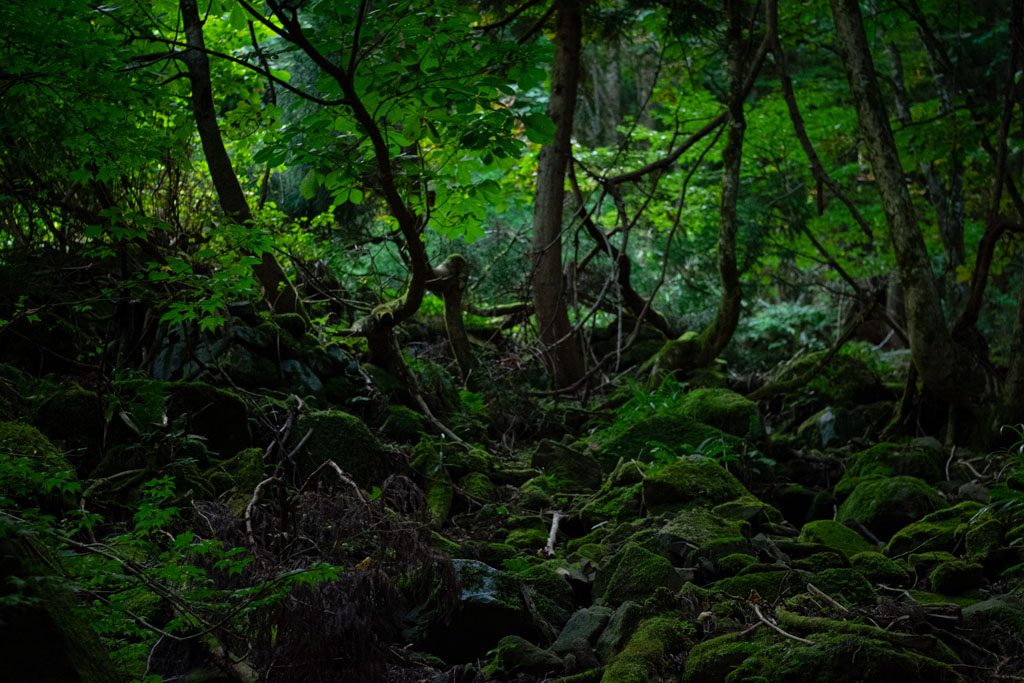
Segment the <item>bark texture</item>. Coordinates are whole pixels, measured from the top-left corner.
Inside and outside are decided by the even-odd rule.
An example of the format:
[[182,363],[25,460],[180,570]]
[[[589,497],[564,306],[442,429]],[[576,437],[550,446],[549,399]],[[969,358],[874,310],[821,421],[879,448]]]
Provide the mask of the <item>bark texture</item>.
[[539,158],[534,209],[533,254],[534,262],[532,292],[540,339],[544,347],[544,358],[557,387],[569,387],[584,376],[584,363],[567,311],[567,289],[563,279],[562,236],[566,172],[571,152],[571,140],[580,69],[582,21],[582,3],[578,0],[557,0],[555,37],[556,49],[553,65],[548,113],[556,127],[554,141],[542,147]]
[[[188,48],[183,55],[192,87],[192,107],[204,154],[221,208],[229,219],[243,225],[252,223],[252,214],[226,149],[217,120],[211,82],[209,61],[206,51],[203,29],[196,0],[179,0]],[[264,295],[274,312],[303,313],[303,308],[297,292],[272,254],[265,251],[260,257],[261,261],[252,268],[264,291]]]

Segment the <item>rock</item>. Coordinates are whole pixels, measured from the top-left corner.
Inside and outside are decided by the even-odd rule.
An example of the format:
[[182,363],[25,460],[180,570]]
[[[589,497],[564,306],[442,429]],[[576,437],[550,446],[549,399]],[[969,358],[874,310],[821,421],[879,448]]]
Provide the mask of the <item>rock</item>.
[[676,618],[668,616],[657,616],[641,622],[622,650],[610,660],[601,679],[602,683],[646,683],[667,678],[675,665],[671,657],[687,650],[695,631],[693,626]]
[[528,640],[536,638],[540,635],[522,599],[522,584],[506,573],[475,560],[453,559],[452,565],[459,588],[459,605],[447,624],[438,624],[424,643],[425,648],[451,662],[469,661],[482,656],[497,645],[503,637],[518,636]]
[[802,529],[798,540],[823,544],[838,551],[848,558],[860,552],[875,550],[875,546],[868,541],[855,531],[836,521],[830,520],[818,520],[807,523]]
[[459,480],[459,488],[461,493],[465,496],[477,502],[490,502],[494,500],[496,493],[496,489],[493,483],[487,475],[481,472],[470,472]]
[[578,610],[572,615],[549,650],[561,656],[574,650],[576,641],[582,640],[593,645],[613,614],[613,609],[596,605],[591,607]]
[[596,651],[601,661],[607,661],[625,645],[629,638],[635,631],[643,616],[643,612],[639,604],[632,601],[625,601],[614,611],[596,643]]
[[902,444],[883,442],[849,456],[845,461],[846,471],[835,487],[836,494],[841,500],[849,495],[861,481],[869,479],[882,479],[897,476],[908,476],[915,477],[929,483],[943,481],[946,456],[940,444],[933,439],[916,439],[908,443]]
[[559,629],[565,625],[572,613],[574,605],[574,593],[559,560],[552,560],[531,567],[516,574],[525,584],[533,601],[537,614],[554,628]]
[[719,558],[715,563],[717,574],[722,577],[727,577],[736,575],[748,567],[758,563],[757,558],[751,554],[743,553],[733,553]]
[[1001,547],[1003,539],[1002,526],[999,520],[990,511],[985,514],[973,516],[966,524],[966,533],[963,533],[965,554],[968,559],[984,563]]
[[668,560],[645,549],[634,543],[628,543],[609,560],[608,564],[599,571],[595,590],[599,590],[607,604],[615,606],[627,600],[642,601],[658,586],[665,586],[673,590],[678,590],[683,582],[673,566]]
[[399,405],[388,405],[387,415],[381,428],[382,433],[388,438],[397,441],[408,443],[418,441],[423,433],[427,432],[427,427],[425,418],[412,409]]
[[828,550],[821,552],[815,553],[803,558],[792,561],[790,565],[793,569],[797,569],[813,573],[816,573],[827,569],[848,568],[850,563],[846,556],[837,551]]
[[695,551],[700,555],[700,549],[717,540],[724,539],[734,540],[741,546],[745,544],[744,533],[750,527],[744,522],[725,519],[708,510],[701,508],[695,508],[680,512],[670,519],[657,533],[656,538],[658,549],[667,556],[679,558],[681,563],[693,555]]
[[798,437],[804,442],[816,448],[824,448],[834,444],[842,444],[854,439],[859,439],[881,430],[892,416],[894,407],[891,401],[881,401],[865,405],[844,405],[827,406],[801,423],[796,431]]
[[[371,484],[381,482],[398,467],[396,460],[380,443],[359,418],[339,410],[327,410],[305,413],[296,420],[288,442],[288,449],[295,449],[304,438],[304,443],[295,455],[293,464],[296,481],[303,481],[327,460],[333,460],[360,486],[367,487]],[[443,479],[442,473],[435,468],[429,473]]]
[[716,506],[711,510],[717,515],[726,519],[748,522],[756,527],[768,524],[780,524],[783,520],[783,515],[779,510],[751,495],[746,495]]
[[83,389],[78,386],[72,386],[53,393],[36,411],[35,424],[49,439],[60,444],[67,451],[73,451],[77,455],[82,454],[78,469],[83,472],[89,472],[98,460],[106,422],[103,403],[96,392]]
[[887,539],[906,525],[941,507],[944,501],[936,491],[920,479],[903,475],[884,479],[862,481],[837,510],[836,520],[840,522],[855,521],[863,525],[881,539]]
[[296,339],[300,339],[307,334],[308,328],[308,323],[301,315],[294,313],[276,313],[271,316],[271,322],[289,334]]
[[933,551],[953,550],[960,535],[967,530],[967,523],[983,508],[980,504],[968,501],[929,514],[899,530],[891,539],[885,549],[886,554],[890,556],[900,556],[911,552],[918,553]]
[[935,567],[928,578],[933,592],[945,595],[961,595],[967,592],[978,588],[982,585],[984,569],[981,564],[960,560],[955,560],[942,563]]
[[674,461],[659,468],[643,481],[644,502],[650,510],[659,507],[692,504],[711,506],[732,500],[750,494],[735,477],[716,462],[707,458],[696,456]]
[[803,589],[801,578],[797,573],[786,568],[773,565],[750,565],[741,571],[739,575],[718,580],[709,586],[712,590],[741,600],[749,600],[755,595],[770,602],[774,601],[780,597],[793,594]]
[[647,462],[652,460],[654,451],[667,448],[674,453],[687,455],[706,443],[719,443],[732,452],[738,452],[742,449],[740,440],[715,428],[683,415],[670,414],[653,416],[630,425],[624,430],[616,429],[609,432],[600,432],[588,439],[588,449],[598,460],[606,472],[612,470],[621,459]]
[[38,429],[29,425],[16,422],[0,422],[0,497],[8,497],[24,507],[40,506],[48,513],[60,513],[75,500],[68,494],[53,486],[58,483],[77,484],[77,477],[71,464]]
[[281,362],[280,367],[287,391],[302,396],[318,396],[324,392],[324,385],[320,378],[308,367],[300,361],[293,359],[286,359]]
[[[790,389],[815,397],[819,407],[826,405],[868,404],[891,399],[891,393],[884,386],[880,380],[864,362],[848,355],[839,354],[832,357],[821,371],[807,383],[796,386]],[[821,350],[800,356],[774,369],[769,375],[768,384],[781,384],[801,380],[805,373],[818,365],[829,351]]]
[[910,580],[910,573],[906,566],[887,557],[880,552],[872,551],[856,553],[850,559],[851,566],[871,582],[894,586],[903,586]]
[[[0,584],[0,659],[3,663],[0,678],[5,681],[73,681],[83,683],[116,683],[124,679],[109,658],[103,644],[90,622],[90,616],[79,609],[66,581],[53,577],[57,561],[48,550],[25,534],[4,533],[0,538],[0,576],[6,577]],[[23,585],[23,593],[10,593],[12,585]]]
[[643,504],[643,486],[639,482],[628,486],[616,487],[607,485],[581,509],[580,515],[585,524],[591,526],[603,522],[620,522],[638,517],[641,512]]
[[520,636],[510,635],[502,638],[498,643],[494,657],[484,670],[488,677],[494,677],[504,675],[525,674],[543,678],[562,671],[564,666],[562,660],[557,654],[542,649]]
[[836,600],[850,607],[875,605],[877,599],[877,594],[871,584],[856,570],[848,568],[832,568],[820,571],[814,574],[810,582]]
[[417,449],[417,455],[411,464],[413,470],[417,472],[424,482],[423,487],[427,500],[427,504],[432,524],[438,527],[442,526],[448,518],[454,498],[454,487],[448,470],[444,465],[440,450],[431,449]]
[[1019,597],[1011,595],[997,595],[962,608],[963,629],[974,629],[990,627],[993,622],[1003,625],[1010,633],[1024,633],[1024,604]]
[[726,433],[740,438],[757,439],[763,435],[764,430],[756,403],[728,389],[698,388],[684,395],[679,403],[678,412],[692,418],[701,423],[712,426]]
[[240,344],[232,344],[225,349],[216,353],[211,353],[211,363],[217,367],[229,377],[234,384],[247,389],[276,388],[281,384],[281,375],[277,363]]
[[601,465],[595,457],[587,453],[578,451],[545,438],[537,447],[532,456],[531,465],[557,481],[560,492],[570,493],[595,490],[601,485],[603,477]]

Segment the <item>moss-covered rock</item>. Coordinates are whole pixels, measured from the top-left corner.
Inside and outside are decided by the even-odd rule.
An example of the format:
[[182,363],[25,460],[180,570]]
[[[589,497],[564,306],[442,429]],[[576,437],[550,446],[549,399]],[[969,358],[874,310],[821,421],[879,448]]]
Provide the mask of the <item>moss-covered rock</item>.
[[838,509],[835,519],[840,522],[855,522],[863,525],[881,539],[887,539],[906,525],[942,507],[944,500],[935,490],[922,480],[912,477],[898,476],[885,479],[869,480],[860,483]]
[[744,521],[749,523],[756,528],[764,525],[781,523],[784,519],[782,513],[774,507],[760,500],[752,495],[746,495],[731,501],[716,506],[711,510],[717,515],[726,519]]
[[833,568],[820,571],[814,574],[811,583],[838,601],[849,606],[862,606],[873,605],[877,600],[877,594],[872,586],[861,573],[849,568]]
[[558,630],[564,626],[573,612],[573,592],[560,561],[550,560],[530,567],[514,574],[524,582],[531,595],[537,611],[546,622]]
[[646,683],[656,680],[662,680],[672,669],[674,665],[671,657],[686,650],[695,630],[693,626],[676,618],[661,615],[641,622],[621,652],[612,658],[604,672],[601,683]]
[[563,671],[564,667],[562,660],[557,654],[540,648],[524,638],[514,635],[509,635],[501,639],[496,647],[494,656],[484,669],[484,673],[490,678],[503,678],[520,674],[543,678]]
[[781,597],[791,595],[803,589],[802,574],[782,567],[755,564],[745,568],[736,576],[721,579],[711,584],[711,589],[716,592],[743,600],[758,598],[772,602]]
[[930,483],[944,480],[944,464],[946,459],[940,444],[933,439],[917,439],[908,443],[900,444],[885,442],[876,444],[868,449],[853,454],[846,458],[845,463],[846,470],[842,479],[836,484],[835,491],[837,496],[842,499],[849,495],[862,480],[901,476],[911,476]]
[[955,560],[942,563],[935,567],[929,576],[929,583],[933,592],[945,595],[961,595],[967,592],[979,588],[982,584],[985,570],[981,564],[962,560]]
[[850,562],[845,555],[837,551],[829,550],[812,554],[806,557],[794,560],[789,564],[792,568],[814,573],[822,571],[826,569],[847,568],[850,566]]
[[496,489],[493,483],[487,475],[481,472],[471,472],[463,476],[459,481],[459,489],[463,495],[477,502],[489,502],[494,500],[496,493]]
[[727,433],[741,438],[754,439],[760,438],[764,431],[756,403],[735,392],[726,389],[708,388],[699,388],[684,395],[680,402],[678,411],[682,414]]
[[87,471],[96,464],[105,424],[104,406],[98,394],[77,386],[71,386],[60,390],[50,395],[36,410],[35,425],[50,439],[61,444],[67,450],[77,450],[84,455],[80,468],[83,471]]
[[768,384],[783,387],[789,391],[798,391],[807,397],[813,397],[819,406],[826,405],[867,404],[891,398],[890,393],[866,363],[857,358],[842,354],[834,355],[821,371],[808,382],[802,382],[807,372],[816,367],[829,351],[823,350],[802,355],[774,369],[768,379]]
[[673,590],[678,590],[683,582],[673,566],[667,559],[648,550],[634,543],[628,543],[609,560],[606,566],[601,568],[595,589],[602,588],[601,593],[607,604],[616,606],[628,600],[641,602],[650,595],[654,587],[665,586]]
[[77,477],[71,464],[53,444],[36,428],[19,422],[0,422],[0,497],[8,497],[19,504],[29,506],[41,506],[49,512],[60,512],[74,501],[70,495],[63,492],[58,484],[64,485],[77,483]]
[[616,608],[597,641],[595,648],[597,654],[602,662],[606,662],[626,644],[643,618],[643,611],[638,603],[631,601],[626,601]]
[[893,556],[900,556],[910,553],[920,553],[932,551],[952,551],[958,545],[958,541],[969,528],[968,524],[983,507],[974,501],[965,501],[954,506],[933,512],[909,524],[898,531],[891,539],[885,549],[886,554]]
[[381,432],[388,438],[396,441],[408,443],[418,441],[422,433],[427,431],[426,421],[424,417],[412,409],[399,405],[389,405],[387,415],[381,427]]
[[906,566],[876,551],[867,551],[855,554],[850,559],[851,566],[871,582],[894,586],[901,586],[906,584],[910,577],[910,573]]
[[595,490],[600,486],[603,478],[601,465],[595,457],[589,453],[578,451],[559,443],[549,440],[542,440],[532,455],[531,465],[559,482],[560,491],[570,493]]
[[819,543],[839,551],[848,558],[860,552],[875,550],[875,546],[854,530],[834,520],[817,520],[805,524],[800,533],[799,540],[809,542]]
[[[292,450],[302,443],[294,458],[294,471],[296,479],[301,482],[328,460],[333,460],[361,486],[368,486],[373,483],[379,483],[396,468],[395,458],[385,449],[359,418],[339,410],[326,410],[306,413],[299,417],[292,430],[288,446]],[[422,476],[443,479],[447,477],[437,458],[420,462],[418,469]]]
[[743,448],[739,439],[684,415],[671,414],[667,415],[661,414],[641,420],[623,429],[616,428],[605,432],[600,432],[588,439],[587,448],[598,460],[606,472],[612,470],[620,459],[647,462],[651,460],[655,451],[665,449],[677,453],[691,453],[704,443],[722,443],[727,450],[738,452]]
[[735,575],[758,562],[756,557],[747,553],[732,553],[718,559],[715,565],[717,572],[720,576],[726,577]]
[[713,460],[697,456],[680,459],[659,467],[643,481],[644,500],[648,509],[653,509],[692,504],[710,506],[726,502],[749,494],[740,482],[728,471]]
[[232,458],[218,463],[207,471],[207,475],[215,485],[215,490],[219,493],[230,492],[227,500],[229,508],[237,514],[242,515],[252,495],[254,489],[265,477],[265,466],[262,449],[255,447],[242,450]]
[[700,507],[681,511],[670,518],[657,533],[656,540],[659,548],[665,555],[687,558],[693,549],[698,549],[718,539],[742,539],[749,526],[744,522],[726,519],[706,509]]
[[580,640],[589,645],[593,645],[613,614],[613,610],[607,607],[595,605],[588,608],[583,608],[574,612],[549,649],[553,652],[561,655],[570,653],[577,648]]
[[603,522],[620,522],[635,518],[641,514],[643,503],[643,486],[639,483],[618,487],[605,487],[591,500],[585,504],[580,513],[581,519],[590,526]]

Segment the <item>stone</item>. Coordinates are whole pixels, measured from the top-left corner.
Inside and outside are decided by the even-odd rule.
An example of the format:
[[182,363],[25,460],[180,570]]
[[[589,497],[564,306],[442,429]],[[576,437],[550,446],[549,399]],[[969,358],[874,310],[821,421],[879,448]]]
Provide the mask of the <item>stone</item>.
[[281,373],[288,391],[301,396],[320,396],[324,391],[324,385],[320,378],[308,367],[299,360],[291,359],[285,359],[280,364]]
[[643,482],[644,501],[649,509],[667,506],[677,506],[691,504],[711,506],[732,500],[750,494],[737,479],[718,463],[710,459],[697,456],[677,460],[662,466],[649,475]]
[[591,644],[595,644],[599,636],[613,614],[613,610],[607,607],[594,605],[588,608],[579,609],[571,616],[559,635],[550,648],[552,652],[561,655],[571,652],[575,649],[576,641],[581,640]]
[[531,466],[558,481],[560,491],[570,493],[589,491],[599,488],[603,479],[601,465],[595,457],[589,453],[578,451],[559,443],[546,439],[539,443],[531,458]]
[[932,551],[952,551],[956,545],[960,536],[969,529],[968,523],[983,509],[981,505],[972,501],[965,501],[954,506],[939,510],[924,516],[901,529],[893,536],[887,545],[885,551],[889,556],[900,556],[910,553],[920,553]]
[[903,586],[910,580],[911,574],[906,566],[876,551],[868,551],[855,554],[850,559],[851,566],[871,582],[892,586]]
[[600,432],[589,438],[587,448],[601,464],[604,471],[611,471],[621,459],[648,462],[652,460],[655,451],[667,449],[674,454],[687,455],[694,452],[703,444],[712,442],[723,444],[725,448],[738,453],[742,448],[741,440],[733,436],[681,414],[656,415],[639,421],[623,429],[619,428],[608,432]]
[[934,568],[929,576],[929,580],[932,591],[943,595],[961,595],[982,586],[984,575],[984,569],[981,564],[962,560],[955,560],[941,563]]
[[673,566],[666,558],[651,552],[634,543],[628,543],[609,560],[608,564],[599,571],[599,577],[608,579],[599,582],[603,589],[601,593],[607,604],[616,606],[627,600],[642,601],[658,586],[665,586],[673,590],[678,590],[683,582]]
[[823,544],[838,551],[848,558],[860,552],[875,550],[875,546],[857,532],[834,520],[817,520],[805,524],[801,531],[798,540]]
[[510,635],[502,638],[498,643],[494,657],[484,670],[489,677],[504,675],[524,674],[543,678],[562,671],[564,667],[563,661],[557,654],[540,648],[522,637],[515,635]]
[[737,393],[727,389],[709,388],[698,388],[686,394],[681,398],[678,408],[678,412],[705,424],[737,437],[751,439],[760,438],[764,432],[758,409],[757,404]]
[[672,616],[656,616],[641,622],[622,650],[610,660],[601,679],[602,683],[646,683],[656,680],[662,680],[674,667],[673,656],[686,651],[695,633],[695,627]]
[[836,520],[840,522],[854,521],[863,525],[882,540],[888,539],[905,526],[942,507],[944,500],[935,490],[922,480],[906,476],[896,476],[892,478],[862,481],[837,510]]
[[642,618],[643,612],[639,604],[627,600],[616,608],[596,643],[596,651],[601,661],[607,661],[624,646],[636,629]]
[[387,415],[381,428],[382,433],[388,438],[396,441],[408,443],[418,441],[423,433],[427,432],[427,426],[425,418],[412,409],[399,405],[388,405]]
[[[333,460],[360,486],[367,487],[372,484],[379,484],[398,467],[395,457],[385,449],[360,419],[346,412],[335,410],[305,412],[296,420],[287,445],[289,449],[296,449],[301,441],[302,445],[295,454],[293,466],[296,479],[301,482],[328,460]],[[444,477],[434,462],[430,467],[429,475],[440,478]],[[423,464],[420,472],[426,472],[429,468]]]

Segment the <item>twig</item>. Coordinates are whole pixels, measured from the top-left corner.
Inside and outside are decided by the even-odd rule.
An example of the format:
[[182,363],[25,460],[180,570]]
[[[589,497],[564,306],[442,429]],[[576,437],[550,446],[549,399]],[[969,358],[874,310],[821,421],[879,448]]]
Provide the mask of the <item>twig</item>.
[[798,636],[789,633],[780,627],[771,620],[764,616],[757,604],[753,604],[753,610],[760,621],[781,635],[796,641],[809,645],[814,645],[813,641],[808,640]]
[[809,592],[827,602],[841,611],[848,613],[850,610],[845,606],[840,603],[817,587],[810,583],[806,585],[808,592]]
[[562,512],[556,511],[553,515],[552,521],[546,546],[544,548],[544,553],[549,557],[553,557],[555,554],[555,547],[560,521],[564,516]]
[[258,503],[262,499],[264,487],[270,484],[281,484],[284,482],[278,477],[274,476],[266,479],[259,483],[255,488],[252,497],[245,510],[245,521],[247,536],[252,548],[256,548],[255,535],[252,524],[252,517],[253,511]]
[[348,474],[346,474],[334,460],[328,460],[323,463],[312,473],[307,478],[299,489],[300,493],[305,490],[314,478],[322,471],[326,468],[333,470],[342,482],[349,485],[359,499],[364,504],[368,502],[360,487],[354,482]]

